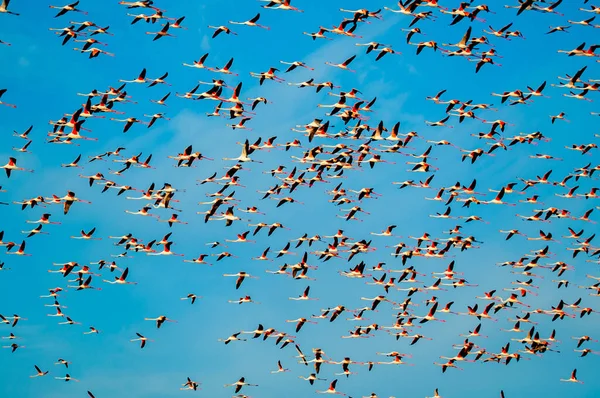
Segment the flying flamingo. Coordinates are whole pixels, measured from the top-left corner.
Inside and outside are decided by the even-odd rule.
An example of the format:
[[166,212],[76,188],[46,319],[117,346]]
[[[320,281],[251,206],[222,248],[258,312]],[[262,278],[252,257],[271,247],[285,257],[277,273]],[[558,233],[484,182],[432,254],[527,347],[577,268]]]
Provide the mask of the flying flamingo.
[[246,278],[258,279],[258,277],[254,276],[253,276],[244,271],[241,271],[235,274],[223,274],[223,276],[230,277],[237,277],[236,282],[236,290],[238,289]]
[[50,5],[49,7],[52,9],[58,9],[60,10],[56,16],[55,14],[55,18],[64,15],[68,12],[78,12],[87,15],[87,12],[81,10],[76,8],[79,4],[79,0],[75,2],[64,6],[56,6]]
[[568,379],[560,379],[560,381],[565,382],[570,382],[583,384],[585,383],[577,379],[576,375],[577,371],[577,369],[574,369],[571,374],[570,378]]
[[342,63],[338,64],[336,64],[329,62],[325,62],[325,64],[342,69],[347,70],[351,72],[357,72],[354,70],[352,70],[348,68],[349,64],[356,58],[356,55],[353,55]]
[[170,319],[163,315],[160,316],[156,318],[144,318],[144,320],[151,321],[155,321],[156,323],[157,328],[160,328],[163,323],[165,322],[169,322],[176,323],[177,321]]
[[318,298],[309,298],[310,286],[307,286],[304,291],[302,295],[298,297],[289,297],[290,300],[302,301],[305,300],[318,300]]
[[215,29],[215,31],[212,36],[213,39],[223,32],[229,35],[230,34],[236,35],[238,34],[232,31],[226,26],[210,26],[209,24],[208,28],[213,29]]
[[42,377],[49,373],[49,371],[45,371],[45,372],[40,369],[37,365],[34,365],[35,370],[36,368],[37,373],[34,375],[29,376],[32,378],[38,377]]
[[93,240],[101,240],[101,238],[93,238],[92,236],[94,233],[96,229],[95,227],[88,232],[87,233],[83,230],[80,231],[81,236],[77,237],[78,236],[71,236],[72,239],[76,239]]
[[140,73],[136,79],[132,80],[119,80],[119,82],[130,83],[144,83],[147,81],[146,76],[146,68],[144,68]]
[[7,244],[7,254],[9,254],[21,256],[31,256],[31,254],[26,254],[25,252],[26,242],[24,241],[22,241],[21,245],[20,245],[18,250],[15,252],[9,251],[13,248],[12,247],[16,246],[15,244],[11,242],[13,244]]
[[246,383],[245,381],[245,377],[241,377],[239,380],[234,383],[223,385],[226,387],[230,387],[234,386],[235,388],[234,393],[236,393],[236,394],[241,390],[243,386],[259,386],[255,384]]
[[292,0],[283,0],[282,2],[278,1],[266,0],[259,0],[261,1],[268,2],[269,4],[262,6],[264,8],[278,10],[276,9],[289,11],[304,12],[304,11],[290,5],[291,1]]
[[197,390],[200,383],[194,381],[187,377],[187,382],[181,385],[185,387],[180,388],[180,390],[192,390],[196,391]]
[[271,371],[272,374],[277,373],[289,372],[290,370],[283,367],[280,360],[279,360],[277,364],[278,365],[278,369],[275,371]]
[[129,340],[132,342],[136,341],[140,341],[140,348],[144,348],[146,344],[147,341],[154,341],[145,337],[139,333],[136,332],[136,335],[139,337],[137,338]]
[[8,178],[10,178],[12,170],[13,171],[23,171],[32,173],[35,171],[28,169],[22,168],[17,166],[17,159],[13,157],[9,157],[9,162],[5,165],[0,167],[4,169]]
[[65,377],[55,377],[55,379],[60,380],[64,380],[66,382],[72,381],[79,382],[79,380],[71,377],[69,374],[66,374]]
[[346,396],[348,394],[345,394],[336,390],[337,379],[336,379],[331,382],[329,387],[327,390],[321,391],[318,390],[315,392],[319,393],[324,394],[329,394]]
[[248,21],[240,22],[229,21],[230,24],[241,25],[251,26],[258,27],[263,29],[270,30],[270,27],[262,25],[255,23],[259,20],[260,16],[260,13],[256,13],[258,14]]
[[167,32],[169,31],[170,24],[168,21],[161,30],[157,32],[146,32],[146,34],[155,35],[153,41],[155,41],[163,37],[167,36],[172,37],[177,37]]
[[0,14],[2,13],[11,14],[17,16],[21,15],[20,14],[13,12],[7,9],[11,0],[2,0],[2,2],[0,4]]
[[200,69],[211,69],[204,65],[204,63],[206,60],[209,54],[210,53],[207,53],[200,57],[201,58],[197,61],[193,61],[193,64],[191,64],[183,63],[183,66],[195,68]]
[[129,271],[129,270],[128,266],[122,273],[120,277],[115,277],[115,281],[104,280],[102,281],[112,284],[129,284],[134,285],[138,282],[134,282],[126,281]]
[[246,341],[246,339],[242,339],[238,337],[242,332],[238,332],[231,335],[231,336],[224,340],[223,339],[219,339],[217,340],[225,343],[223,344],[228,344],[232,341]]

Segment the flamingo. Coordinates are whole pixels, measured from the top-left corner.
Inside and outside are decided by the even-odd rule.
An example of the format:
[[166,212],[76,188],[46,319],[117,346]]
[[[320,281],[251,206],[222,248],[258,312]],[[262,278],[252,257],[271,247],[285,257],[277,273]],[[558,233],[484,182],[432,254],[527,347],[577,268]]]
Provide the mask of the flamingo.
[[182,390],[191,390],[196,391],[198,388],[200,384],[200,383],[194,381],[187,377],[187,379],[186,383],[182,384],[183,387],[179,389]]
[[346,396],[348,394],[345,394],[336,390],[337,378],[330,383],[328,390],[321,391],[317,390],[316,392],[322,394],[329,394]]
[[578,369],[574,369],[571,374],[570,378],[568,379],[560,379],[561,382],[571,382],[575,383],[584,384],[582,381],[578,380],[576,376],[577,370]]
[[239,22],[229,21],[230,24],[240,25],[244,25],[254,27],[258,27],[263,29],[270,30],[270,27],[258,24],[257,23],[257,22],[260,18],[260,13],[256,13],[258,14],[251,19],[243,22]]
[[119,80],[119,82],[130,83],[143,83],[147,82],[146,75],[146,68],[144,68],[140,73],[136,79],[132,80]]
[[50,372],[48,371],[43,371],[36,365],[34,365],[34,369],[35,368],[37,373],[34,375],[29,376],[32,378],[38,377],[42,377],[48,374]]
[[307,286],[303,292],[304,293],[300,296],[296,297],[289,297],[289,300],[301,301],[308,300],[318,300],[318,298],[314,298],[310,297],[309,298],[310,286]]
[[258,279],[258,277],[254,276],[251,275],[244,271],[241,271],[235,274],[223,274],[223,276],[228,277],[237,277],[236,282],[236,290],[238,289],[246,278]]
[[42,232],[42,224],[39,224],[37,227],[31,230],[27,231],[22,231],[20,232],[28,234],[27,237],[27,238],[31,237],[35,235],[42,234],[49,234],[46,232]]
[[67,373],[64,377],[55,377],[55,379],[60,380],[64,380],[66,382],[72,381],[79,382],[79,380],[72,377]]
[[348,68],[348,67],[356,57],[356,55],[353,55],[344,61],[343,63],[337,64],[329,62],[325,62],[325,64],[335,67],[352,72],[357,72],[354,70],[352,70]]
[[79,1],[77,1],[64,6],[56,6],[50,5],[49,7],[52,9],[58,9],[60,10],[55,17],[56,18],[60,16],[64,15],[68,12],[78,12],[87,15],[87,12],[81,10],[76,7],[79,5]]
[[169,322],[176,323],[177,321],[170,319],[163,315],[161,315],[155,318],[144,318],[144,320],[149,321],[155,321],[156,323],[157,328],[160,328],[164,322]]
[[20,256],[31,256],[31,254],[25,253],[26,242],[23,240],[19,247],[17,251],[15,252],[9,251],[17,244],[11,243],[7,244],[7,254],[17,255]]
[[266,5],[261,6],[264,8],[278,10],[276,9],[289,11],[304,12],[304,11],[290,5],[291,1],[292,0],[285,0],[281,1],[275,0],[259,0],[262,1],[270,3]]
[[147,341],[154,341],[145,337],[139,333],[136,332],[137,338],[129,340],[132,342],[139,341],[140,341],[140,348],[144,348],[146,344]]
[[255,384],[246,383],[245,381],[245,377],[241,377],[239,380],[233,383],[223,385],[226,387],[235,387],[234,393],[236,393],[236,394],[245,386],[259,386]]
[[289,372],[290,370],[283,367],[280,360],[277,362],[278,368],[276,371],[271,371],[272,374],[277,373]]
[[112,284],[127,284],[134,285],[138,282],[134,282],[126,281],[129,271],[129,268],[127,267],[118,278],[116,276],[114,281],[104,280],[102,281]]
[[72,239],[96,240],[101,240],[101,238],[93,238],[92,236],[94,233],[96,229],[95,227],[88,232],[87,233],[83,230],[80,231],[81,236],[77,237],[75,236],[71,236]]
[[[2,105],[7,106],[12,108],[16,108],[17,106],[13,104],[6,103],[2,101],[1,100],[2,96],[7,92],[7,89],[0,89],[0,105]],[[28,132],[24,134],[26,135]]]
[[223,344],[228,344],[232,341],[246,341],[246,339],[242,339],[238,337],[242,332],[238,332],[231,335],[231,336],[224,340],[222,339],[217,340],[225,343]]
[[231,30],[231,29],[226,26],[210,26],[209,24],[208,28],[213,29],[215,29],[215,31],[212,36],[213,39],[217,37],[220,33],[224,33],[228,35],[231,34],[236,35],[238,34],[232,31]]
[[260,161],[258,161],[250,158],[249,155],[255,150],[251,149],[250,150],[250,145],[248,140],[246,139],[243,145],[242,146],[242,151],[240,156],[236,158],[223,158],[223,160],[234,160],[238,162],[254,162],[263,163]]
[[[21,15],[19,14],[8,10],[8,6],[9,6],[11,0],[2,0],[2,2],[0,4],[0,13],[4,13],[13,15],[17,16]],[[1,93],[0,95],[1,97]]]

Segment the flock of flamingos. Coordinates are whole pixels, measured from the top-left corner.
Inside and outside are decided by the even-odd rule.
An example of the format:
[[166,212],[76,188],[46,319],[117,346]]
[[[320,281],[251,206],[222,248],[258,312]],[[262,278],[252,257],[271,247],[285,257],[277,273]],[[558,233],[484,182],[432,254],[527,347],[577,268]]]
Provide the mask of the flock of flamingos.
[[[586,325],[598,323],[600,287],[600,249],[596,237],[600,198],[597,113],[586,114],[588,130],[572,136],[588,139],[559,147],[551,143],[557,134],[568,135],[569,112],[548,113],[548,104],[558,100],[573,107],[598,100],[600,45],[584,39],[600,38],[600,7],[587,0],[515,0],[510,5],[452,0],[405,0],[381,9],[339,10],[339,26],[319,27],[318,16],[313,16],[314,32],[295,32],[305,46],[346,39],[356,50],[354,55],[312,66],[301,60],[285,60],[262,71],[242,70],[233,57],[224,65],[211,64],[208,52],[196,60],[181,59],[182,67],[197,69],[201,80],[181,92],[137,91],[136,86],[168,88],[169,73],[154,77],[142,66],[137,76],[124,76],[112,86],[90,88],[81,107],[51,122],[46,135],[43,126],[23,126],[10,140],[21,141],[4,165],[4,200],[29,172],[30,143],[38,141],[51,150],[56,145],[72,145],[74,156],[60,162],[67,185],[86,181],[85,190],[42,193],[35,197],[6,201],[4,211],[29,213],[28,227],[4,225],[0,240],[6,251],[0,268],[4,286],[15,283],[21,256],[28,256],[39,240],[52,240],[58,224],[97,207],[90,191],[108,201],[131,204],[123,217],[153,219],[152,227],[105,237],[88,224],[71,238],[88,241],[86,245],[113,245],[104,261],[36,257],[37,270],[51,264],[55,284],[42,296],[49,315],[60,325],[80,325],[88,335],[102,334],[102,319],[73,320],[63,299],[86,301],[86,294],[109,297],[115,289],[144,289],[139,277],[149,256],[179,256],[185,266],[210,267],[235,285],[228,292],[206,289],[198,280],[198,293],[172,293],[192,310],[218,299],[238,308],[255,307],[256,330],[220,331],[220,342],[205,342],[230,347],[270,340],[278,348],[279,360],[271,364],[256,360],[266,373],[294,372],[295,383],[310,383],[315,393],[377,398],[377,385],[346,390],[346,381],[398,365],[398,378],[412,364],[414,347],[444,334],[444,323],[461,316],[464,331],[435,363],[441,379],[454,372],[470,372],[476,365],[518,369],[525,359],[541,363],[550,355],[570,357],[542,378],[543,384],[582,383],[599,375],[589,360],[600,353],[600,343],[586,333]],[[496,44],[527,40],[532,33],[519,20],[553,13],[557,23],[542,33],[555,57],[574,57],[580,66],[559,76],[531,77],[531,85],[494,93],[478,88],[492,103],[477,103],[442,89],[413,96],[440,108],[438,114],[413,131],[405,131],[400,121],[378,119],[377,93],[323,79],[293,80],[294,73],[342,69],[331,76],[358,73],[357,58],[367,59],[372,69],[399,56],[417,65],[422,52],[435,52],[440,60],[465,58],[462,76],[488,73],[491,80],[506,59]],[[169,164],[136,150],[132,137],[167,126],[176,106],[201,108],[213,121],[221,118],[240,144],[223,148],[232,155],[219,160],[199,144],[170,149]],[[84,1],[50,7],[58,46],[68,46],[90,58],[117,57],[103,41],[113,35],[109,22],[103,25],[86,13]],[[251,138],[254,117],[268,114],[277,97],[269,97],[271,87],[310,91],[320,116],[278,128],[277,137]],[[120,1],[123,14],[152,41],[168,41],[195,34],[186,27],[189,17],[168,14],[169,1]],[[290,12],[303,13],[301,0],[262,0],[250,4],[248,19],[205,28],[212,45],[232,53],[228,40],[254,28],[278,34],[268,26],[270,18],[286,18]],[[546,172],[537,176],[525,167],[509,184],[493,178],[458,182],[438,179],[442,168],[508,167],[523,160],[548,164]],[[36,350],[18,331],[37,319],[16,313],[10,300],[0,304],[4,366],[24,350]],[[191,186],[214,187],[198,205],[188,186],[158,180],[145,187],[127,176],[136,168],[148,174],[172,167],[196,169]],[[311,328],[326,336],[333,324],[345,324],[342,339],[359,339],[369,358],[329,357],[327,346],[315,347]],[[30,376],[87,384],[76,372],[84,366],[68,359],[42,358],[29,366]],[[181,326],[167,314],[147,314],[145,328],[121,339],[139,345],[141,355],[151,349],[164,330]],[[517,242],[532,249],[498,264],[469,265],[464,253]],[[122,143],[118,148],[88,157],[76,154],[100,144],[92,128],[100,119],[111,122]],[[538,131],[522,132],[512,120],[494,119],[494,113],[529,106],[541,115]],[[400,18],[394,45],[361,41],[361,30],[392,18]],[[178,252],[176,236],[220,227],[230,238],[195,244],[196,252]],[[269,387],[238,373],[221,395],[241,397],[268,395]],[[280,304],[267,292],[282,282],[295,314],[269,325],[259,318]],[[425,227],[404,222],[403,194],[417,191],[421,206],[432,206]],[[173,382],[173,390],[215,391],[213,381],[191,374]],[[498,267],[513,279],[507,286],[481,276],[474,284],[467,269]],[[333,288],[319,278],[332,270],[344,293],[328,303],[314,292]],[[1,0],[0,18],[27,18],[26,2]],[[0,84],[1,117],[5,120],[27,103],[13,103],[13,92]],[[500,379],[485,397],[519,397],[520,387]],[[496,211],[511,215],[485,239],[477,237],[488,221],[481,214],[493,215]],[[438,390],[435,379],[423,387],[433,398],[466,396],[464,391]],[[449,44],[427,33],[433,23],[462,39]],[[458,130],[470,123],[473,149],[456,145]],[[286,221],[312,217],[310,232],[289,228]],[[134,101],[151,103],[155,113],[131,116]],[[244,293],[258,278],[265,278],[260,298]],[[554,329],[560,323],[572,323],[580,335],[561,335]],[[555,48],[551,38],[569,34],[573,48]],[[99,385],[85,385],[88,397],[108,397]],[[377,205],[388,195],[400,206],[394,212]],[[9,57],[16,44],[0,40],[1,57]],[[236,248],[250,244],[255,257],[241,259]],[[553,165],[569,161],[569,174],[552,173]],[[495,330],[507,337],[497,345],[485,337]],[[542,295],[554,303],[541,309],[531,302]],[[388,352],[370,348],[370,341],[387,341]],[[494,9],[509,9],[513,19],[501,21]],[[312,214],[324,205],[335,221]],[[576,290],[577,300],[562,300],[564,290]],[[273,239],[289,232],[286,245],[276,246]],[[457,297],[469,297],[470,306],[453,305]],[[355,228],[368,220],[382,229]],[[262,95],[247,99],[244,85]],[[446,155],[452,162],[443,165],[434,157]],[[198,216],[187,210],[185,203],[194,203]],[[256,186],[269,177],[271,186]],[[278,167],[266,167],[273,158]]]

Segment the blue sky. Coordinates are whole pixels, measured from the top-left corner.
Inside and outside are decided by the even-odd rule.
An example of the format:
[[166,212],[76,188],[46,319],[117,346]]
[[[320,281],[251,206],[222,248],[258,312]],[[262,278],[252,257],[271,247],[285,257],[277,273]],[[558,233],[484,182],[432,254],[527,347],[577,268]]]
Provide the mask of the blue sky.
[[[242,392],[254,397],[307,397],[327,388],[325,380],[312,386],[298,378],[314,371],[298,363],[292,346],[281,350],[269,339],[223,344],[217,341],[241,330],[254,330],[259,323],[290,333],[311,359],[311,348],[321,347],[331,360],[389,361],[375,352],[399,351],[412,354],[412,367],[377,366],[370,372],[358,364],[350,367],[359,374],[342,377],[340,365],[324,365],[319,376],[330,381],[339,377],[338,390],[352,396],[430,397],[437,386],[442,397],[498,397],[502,388],[507,396],[596,397],[600,387],[595,370],[600,363],[596,354],[579,359],[572,336],[600,337],[598,315],[552,322],[546,316],[533,316],[543,338],[556,328],[560,354],[551,352],[507,365],[471,362],[443,374],[433,362],[458,352],[451,347],[479,322],[463,316],[439,314],[446,324],[431,322],[411,331],[433,338],[411,346],[380,331],[369,339],[340,339],[358,324],[346,313],[333,323],[306,324],[298,334],[287,320],[318,314],[320,309],[340,305],[353,309],[370,304],[359,298],[383,294],[382,288],[338,275],[363,260],[370,266],[383,261],[392,269],[404,268],[387,247],[427,232],[438,239],[461,220],[437,220],[428,216],[446,210],[442,204],[423,199],[459,181],[466,186],[476,177],[478,191],[488,193],[520,178],[532,179],[552,169],[551,181],[558,181],[578,167],[598,161],[597,151],[585,156],[563,147],[596,142],[598,94],[590,91],[591,103],[563,97],[567,91],[549,85],[587,65],[583,80],[600,78],[600,68],[595,58],[569,57],[556,51],[593,43],[594,28],[573,25],[568,34],[545,35],[549,27],[593,16],[579,10],[581,1],[565,2],[558,9],[565,17],[528,11],[519,16],[498,4],[489,4],[495,14],[485,14],[486,23],[473,22],[473,37],[491,25],[497,29],[512,21],[526,39],[490,38],[503,66],[485,65],[477,75],[474,62],[425,49],[418,57],[404,36],[411,18],[383,11],[382,18],[357,27],[358,39],[328,34],[333,40],[314,41],[301,33],[337,25],[347,15],[338,9],[398,7],[386,1],[293,1],[304,13],[262,9],[260,2],[232,1],[226,9],[222,1],[155,1],[171,17],[185,16],[186,30],[169,30],[178,37],[155,40],[144,32],[160,30],[160,24],[131,23],[127,13],[150,13],[144,10],[129,11],[117,2],[80,2],[88,16],[71,13],[58,18],[45,4],[14,0],[9,7],[22,16],[0,15],[0,39],[13,45],[0,47],[0,88],[9,89],[2,99],[18,108],[0,107],[4,139],[0,155],[5,160],[26,141],[10,136],[32,125],[30,153],[15,153],[20,166],[36,170],[1,178],[4,203],[72,191],[93,205],[76,203],[66,217],[59,206],[21,210],[17,205],[0,206],[6,241],[22,242],[22,231],[36,226],[25,223],[48,211],[60,225],[43,226],[46,234],[27,239],[28,257],[1,255],[9,270],[0,273],[0,314],[26,317],[13,329],[0,324],[1,336],[14,332],[25,347],[12,354],[2,349],[1,397],[81,397],[90,389],[97,397],[174,397],[186,393],[178,389],[188,376],[202,384],[200,394],[227,397],[234,390],[222,387],[243,377],[260,387],[245,387]],[[220,186],[195,183],[234,164],[221,158],[239,156],[241,141],[277,136],[276,144],[301,138],[304,148],[337,141],[318,139],[312,142],[289,129],[325,115],[317,104],[334,104],[336,97],[269,81],[260,86],[249,74],[298,60],[316,69],[279,73],[287,82],[332,81],[347,91],[355,86],[367,100],[378,97],[368,124],[401,122],[401,133],[415,131],[426,140],[447,140],[464,149],[488,148],[484,141],[471,136],[490,127],[478,121],[449,121],[453,129],[426,126],[424,122],[443,119],[445,107],[424,99],[446,88],[443,98],[494,104],[498,111],[476,111],[478,118],[509,121],[504,136],[540,131],[552,140],[534,145],[517,145],[471,164],[459,162],[461,153],[453,147],[433,147],[430,162],[438,168],[431,189],[397,188],[392,181],[425,180],[429,174],[408,172],[410,157],[383,153],[383,159],[395,162],[345,171],[347,178],[297,189],[292,196],[305,204],[278,205],[255,191],[270,188],[278,181],[263,172],[280,166],[305,168],[289,156],[302,156],[302,150],[255,152],[252,157],[265,163],[245,165],[235,190],[242,207],[256,205],[265,215],[242,216],[256,222],[280,222],[290,230],[279,230],[269,237],[261,230],[254,244],[233,243],[224,249],[238,256],[207,266],[182,262],[182,257],[147,256],[140,253],[116,261],[138,285],[111,285],[100,282],[113,276],[105,270],[92,283],[103,291],[63,291],[59,298],[66,314],[83,325],[58,325],[49,299],[39,299],[51,288],[68,285],[62,276],[46,272],[56,263],[75,261],[85,265],[123,252],[108,236],[132,234],[147,243],[172,231],[173,251],[189,258],[221,252],[204,244],[231,238],[251,228],[244,223],[203,222],[199,203]],[[407,263],[426,275],[417,277],[427,286],[435,281],[429,273],[442,271],[451,260],[470,283],[479,285],[437,293],[441,305],[454,300],[453,310],[465,313],[467,305],[486,305],[475,297],[495,288],[506,299],[512,281],[527,279],[495,265],[546,246],[518,236],[507,242],[497,230],[516,228],[531,237],[548,230],[561,242],[550,244],[554,256],[539,263],[564,261],[576,268],[564,275],[572,285],[556,290],[556,275],[541,269],[538,296],[526,296],[528,306],[544,309],[582,297],[582,306],[597,308],[599,300],[576,286],[593,284],[586,274],[599,275],[583,254],[572,260],[567,227],[585,230],[584,237],[599,231],[596,224],[554,218],[550,224],[528,223],[514,216],[553,206],[578,216],[598,204],[597,199],[562,199],[565,188],[537,185],[525,194],[504,196],[511,204],[537,193],[544,205],[452,207],[452,216],[478,215],[490,223],[463,223],[465,232],[483,242],[480,248],[463,252],[453,249],[445,259],[414,258]],[[126,117],[165,112],[171,121],[159,120],[151,129],[136,124],[124,135],[121,124],[105,119],[87,120],[85,134],[99,139],[79,146],[45,144],[51,121],[76,110],[86,99],[78,94],[118,86],[118,79],[133,80],[144,67],[150,79],[168,72],[171,87],[128,84],[126,91],[137,104],[116,104]],[[208,52],[207,66],[222,66],[234,56],[233,75],[224,78],[231,87],[243,81],[242,99],[264,96],[273,103],[258,106],[247,131],[227,129],[225,119],[205,117],[217,104],[213,101],[187,101],[174,96],[218,76],[208,71],[182,67]],[[304,234],[332,235],[340,228],[354,240],[373,239],[371,254],[323,262],[309,255],[312,281],[297,280],[264,272],[299,261],[307,246],[293,250],[299,254],[268,262],[251,261],[269,246],[274,252]],[[190,224],[173,226],[125,213],[138,210],[143,202],[124,199],[141,193],[132,191],[117,197],[114,190],[101,194],[101,187],[77,176],[98,172],[115,181],[142,189],[167,182],[187,191],[176,194],[181,220]],[[48,30],[88,19],[109,28],[114,35],[98,37],[116,57],[87,58]],[[342,181],[346,189],[373,188],[383,196],[359,204],[371,214],[347,223],[325,193]],[[133,169],[119,177],[108,173],[121,165],[110,160],[87,163],[88,157],[122,146],[124,156],[152,154],[153,169]],[[412,39],[457,43],[467,28],[467,20],[449,28],[450,17],[434,11],[439,19],[416,24],[428,35]],[[515,309],[498,312],[498,322],[484,321],[481,333],[490,337],[474,341],[494,353],[511,339],[524,336],[500,331],[520,310]],[[537,86],[547,80],[546,96],[526,105],[508,106],[489,94]],[[220,34],[215,40],[207,26],[251,19],[258,11],[269,30],[232,25],[237,36]],[[189,145],[216,161],[199,161],[194,168],[175,168],[171,158]],[[371,41],[389,44],[403,55],[388,54],[378,62],[355,44]],[[364,313],[370,323],[392,326],[395,312],[384,302],[377,312]],[[244,270],[260,278],[246,280],[239,291],[225,274]],[[81,382],[67,383],[53,379],[66,371],[54,363],[60,357],[70,361],[69,373]],[[424,316],[430,292],[414,294],[415,314]],[[327,66],[325,62],[339,63],[357,53],[352,73]],[[94,226],[100,241],[75,240],[68,238]],[[179,322],[156,327],[144,318],[163,314]],[[415,138],[404,153],[422,154],[430,144]],[[287,299],[301,294],[307,284],[318,301],[298,302]],[[129,340],[138,332],[153,340],[143,350]],[[578,180],[580,194],[599,184],[597,178]],[[81,153],[84,170],[60,168]],[[584,385],[561,383],[575,367]],[[395,223],[397,238],[371,236]],[[47,377],[30,379],[36,365],[51,372]],[[247,294],[261,304],[229,304]],[[150,103],[171,92],[167,109]],[[565,112],[570,122],[550,123],[550,116]],[[536,153],[550,154],[564,161],[530,159]],[[388,299],[401,303],[406,292],[390,291]],[[179,299],[190,293],[202,296],[194,305]],[[330,117],[333,133],[344,128],[340,119]],[[273,375],[278,360],[292,372]],[[83,335],[90,325],[102,331],[97,335]],[[172,213],[159,209],[151,211],[166,219]],[[588,342],[586,346],[600,352],[600,343]],[[442,2],[453,9],[459,2]],[[310,250],[326,248],[319,242]],[[590,218],[598,221],[599,209]]]

